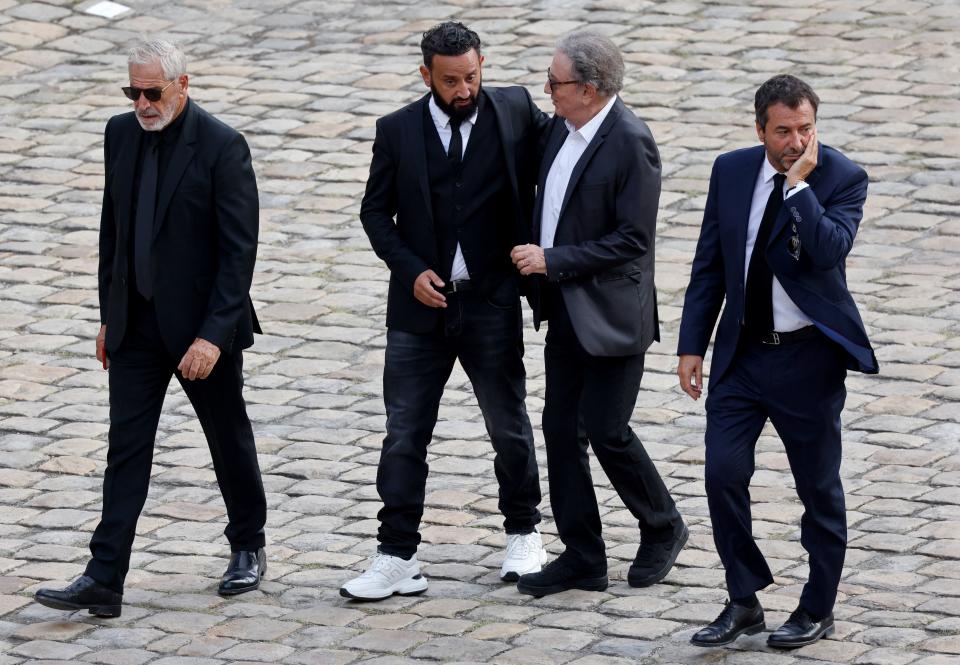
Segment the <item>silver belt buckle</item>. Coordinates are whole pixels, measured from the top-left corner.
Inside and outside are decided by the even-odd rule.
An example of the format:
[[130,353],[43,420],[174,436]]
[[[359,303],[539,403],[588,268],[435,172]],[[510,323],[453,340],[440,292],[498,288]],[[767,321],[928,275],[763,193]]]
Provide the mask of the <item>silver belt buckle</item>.
[[763,344],[774,345],[778,345],[781,343],[779,334],[775,331],[770,333],[771,341],[768,341],[765,337],[762,341]]

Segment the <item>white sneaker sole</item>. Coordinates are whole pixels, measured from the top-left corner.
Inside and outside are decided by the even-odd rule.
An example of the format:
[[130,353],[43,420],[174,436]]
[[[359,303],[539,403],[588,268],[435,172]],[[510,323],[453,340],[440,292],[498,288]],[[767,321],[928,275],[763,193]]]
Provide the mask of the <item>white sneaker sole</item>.
[[546,564],[548,557],[546,550],[541,548],[539,556],[539,564],[525,569],[512,568],[508,569],[504,567],[501,568],[500,579],[505,582],[517,582],[520,576],[526,574],[539,572],[542,570],[542,566]]
[[342,597],[363,601],[371,601],[382,600],[393,595],[408,596],[413,596],[421,594],[428,588],[428,583],[426,578],[420,575],[413,578],[409,578],[402,580],[388,588],[381,590],[378,589],[376,593],[366,593],[355,590],[351,591],[347,586],[341,587],[339,592]]

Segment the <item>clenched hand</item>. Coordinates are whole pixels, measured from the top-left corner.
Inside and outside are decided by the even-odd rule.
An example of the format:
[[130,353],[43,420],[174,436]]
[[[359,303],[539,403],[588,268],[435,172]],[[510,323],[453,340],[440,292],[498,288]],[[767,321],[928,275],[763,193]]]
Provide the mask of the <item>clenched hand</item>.
[[204,379],[209,376],[221,354],[219,347],[204,339],[196,338],[184,355],[177,368],[185,379],[190,380]]

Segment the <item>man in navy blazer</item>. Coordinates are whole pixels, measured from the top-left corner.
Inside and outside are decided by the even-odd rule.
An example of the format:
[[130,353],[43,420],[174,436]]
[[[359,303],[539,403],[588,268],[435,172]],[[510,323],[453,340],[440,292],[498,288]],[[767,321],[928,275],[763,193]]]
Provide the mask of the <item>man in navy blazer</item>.
[[534,275],[530,298],[536,325],[548,320],[545,351],[546,391],[542,425],[546,445],[551,505],[564,552],[540,572],[521,576],[517,590],[537,597],[570,589],[603,590],[609,585],[602,526],[590,470],[589,445],[627,509],[636,517],[640,547],[627,575],[630,586],[650,586],[667,576],[688,536],[687,528],[654,464],[630,424],[644,368],[645,351],[659,336],[654,270],[655,231],[660,189],[660,157],[650,129],[619,98],[625,66],[618,48],[609,38],[591,31],[575,31],[559,39],[543,91],[550,93],[557,112],[548,127],[533,218],[533,242],[515,247],[511,256],[521,275]]
[[718,619],[692,637],[693,645],[719,646],[764,629],[763,611],[755,594],[774,580],[751,534],[749,483],[754,469],[754,447],[768,417],[782,439],[805,513],[801,521],[801,542],[809,555],[810,574],[797,607],[786,623],[769,637],[768,645],[784,648],[803,646],[833,632],[833,611],[846,548],[845,502],[839,471],[841,460],[840,414],[844,403],[846,369],[875,374],[879,368],[859,314],[846,284],[845,263],[860,222],[868,184],[867,174],[838,151],[818,142],[815,123],[819,98],[807,84],[793,76],[781,75],[764,82],[755,95],[756,131],[763,145],[721,155],[715,162],[680,328],[678,373],[682,389],[695,400],[702,394],[702,361],[722,303],[727,299],[716,334],[706,409],[706,489],[716,547],[724,566],[730,600]]

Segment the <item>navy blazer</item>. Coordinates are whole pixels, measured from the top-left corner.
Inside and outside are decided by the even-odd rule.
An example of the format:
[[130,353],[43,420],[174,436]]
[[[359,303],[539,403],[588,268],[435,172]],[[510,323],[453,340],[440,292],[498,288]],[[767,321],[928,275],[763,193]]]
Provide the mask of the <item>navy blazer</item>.
[[[856,306],[846,284],[845,259],[851,248],[860,222],[868,184],[867,173],[833,148],[821,144],[817,166],[806,179],[809,186],[785,200],[764,252],[773,272],[791,299],[823,333],[846,350],[848,368],[867,373],[877,373],[878,364]],[[710,377],[711,384],[719,382],[730,367],[737,345],[744,316],[745,250],[748,221],[755,184],[766,155],[764,145],[722,154],[714,163],[700,236],[685,297],[677,354],[704,356],[721,306],[727,298],[716,336]],[[801,242],[799,258],[794,258],[787,249],[794,224]]]
[[[442,311],[422,304],[413,295],[414,281],[428,268],[441,273],[432,211],[423,117],[429,98],[428,94],[417,101],[378,120],[369,175],[360,210],[360,220],[375,252],[387,265],[391,271],[387,307],[387,327],[418,333],[434,331]],[[518,86],[505,87],[484,87],[482,92],[495,116],[513,198],[513,243],[504,247],[504,261],[509,266],[510,248],[528,241],[530,215],[533,205],[538,141],[548,117],[535,105],[526,88]],[[491,232],[488,227],[464,228],[459,229],[464,241],[461,246],[470,245],[473,238],[482,238]],[[483,292],[490,283],[482,273],[482,265],[471,265],[471,278]]]
[[[561,207],[553,247],[545,250],[548,281],[557,282],[578,341],[589,354],[602,357],[635,355],[646,351],[653,341],[659,341],[659,323],[654,280],[654,252],[657,214],[661,183],[661,167],[658,149],[647,125],[618,98],[572,172]],[[545,155],[541,164],[537,199],[533,217],[533,242],[539,244],[545,182],[550,169],[569,132],[562,117],[554,116],[548,129]],[[541,312],[537,293],[531,295],[535,326],[539,328]]]
[[[242,135],[202,110],[192,99],[186,109],[181,134],[173,149],[162,189],[158,193],[150,260],[154,289],[153,299],[161,336],[168,353],[178,361],[197,336],[217,345],[226,353],[253,345],[253,333],[261,332],[249,295],[257,250],[259,214],[258,193],[248,145]],[[128,254],[137,158],[144,133],[132,111],[112,117],[107,123],[104,142],[105,184],[99,238],[99,293],[101,322],[107,325],[106,348],[109,354],[118,350],[126,331],[129,299],[127,277],[134,258]]]

